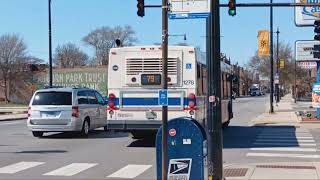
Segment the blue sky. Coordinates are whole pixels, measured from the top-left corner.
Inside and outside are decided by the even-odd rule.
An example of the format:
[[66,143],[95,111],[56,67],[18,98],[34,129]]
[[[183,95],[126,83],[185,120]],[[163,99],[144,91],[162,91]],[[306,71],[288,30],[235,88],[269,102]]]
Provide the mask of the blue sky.
[[[59,44],[70,42],[77,44],[85,51],[91,55],[94,51],[80,40],[91,31],[98,27],[104,26],[131,25],[134,29],[139,40],[137,44],[142,45],[152,44],[157,42],[161,42],[161,10],[156,8],[146,9],[144,18],[136,16],[136,0],[52,0],[53,49]],[[6,33],[17,33],[22,36],[28,45],[30,54],[48,61],[48,0],[0,0],[0,20],[1,26],[0,31],[0,35]],[[221,46],[222,52],[230,56],[233,63],[245,64],[257,49],[257,34],[259,30],[265,29],[269,29],[269,8],[243,8],[237,7],[237,16],[233,17],[228,15],[227,8],[221,8]],[[296,27],[294,21],[294,8],[274,8],[274,31],[278,26],[280,29],[280,41],[284,41],[290,44],[293,49],[295,40],[306,40],[313,39],[313,28],[307,27]],[[194,46],[199,46],[205,51],[205,19],[193,19],[191,20],[169,20],[169,34],[187,34],[187,43]],[[184,42],[183,37],[169,37],[169,43],[173,44],[175,43]],[[269,0],[237,0],[237,3],[264,2],[269,2]],[[145,0],[145,4],[161,4],[161,0]],[[274,2],[293,2],[293,0],[274,0]],[[227,3],[227,0],[220,0],[220,3]]]

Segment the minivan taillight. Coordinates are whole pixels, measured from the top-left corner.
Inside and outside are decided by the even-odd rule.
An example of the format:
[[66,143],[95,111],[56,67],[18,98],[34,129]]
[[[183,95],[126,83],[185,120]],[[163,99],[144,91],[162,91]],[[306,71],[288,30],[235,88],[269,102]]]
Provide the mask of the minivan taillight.
[[74,117],[78,118],[80,116],[79,107],[75,106],[73,106],[72,109],[72,117]]
[[29,107],[28,110],[28,118],[31,117],[31,107]]

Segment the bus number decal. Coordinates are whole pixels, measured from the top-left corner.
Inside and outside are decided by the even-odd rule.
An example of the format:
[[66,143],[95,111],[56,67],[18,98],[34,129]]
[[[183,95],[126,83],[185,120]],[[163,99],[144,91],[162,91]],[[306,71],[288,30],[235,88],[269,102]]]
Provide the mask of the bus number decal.
[[194,85],[195,84],[194,80],[184,80],[183,83],[185,85]]

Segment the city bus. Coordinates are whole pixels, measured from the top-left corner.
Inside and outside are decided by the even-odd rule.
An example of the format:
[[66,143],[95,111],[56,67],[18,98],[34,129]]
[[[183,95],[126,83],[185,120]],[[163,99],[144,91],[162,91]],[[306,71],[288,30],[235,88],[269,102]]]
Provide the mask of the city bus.
[[[141,46],[137,47],[126,47],[112,48],[110,51],[108,73],[108,129],[130,132],[134,138],[141,138],[150,137],[155,134],[162,123],[162,106],[159,105],[159,91],[161,87],[162,63],[162,54],[161,47],[157,46]],[[191,117],[195,119],[205,127],[206,109],[207,75],[205,62],[205,55],[200,61],[201,58],[194,47],[184,46],[168,46],[168,120],[179,117]],[[222,75],[221,73],[222,87],[223,91],[221,104],[222,114],[222,124],[227,127],[232,117],[231,91],[230,84],[227,79],[231,72],[231,66],[221,61]]]

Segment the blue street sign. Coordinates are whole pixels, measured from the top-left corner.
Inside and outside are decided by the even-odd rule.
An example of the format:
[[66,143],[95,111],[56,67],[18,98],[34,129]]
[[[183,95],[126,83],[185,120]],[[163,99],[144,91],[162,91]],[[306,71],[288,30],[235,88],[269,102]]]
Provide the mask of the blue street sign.
[[206,18],[210,16],[210,13],[187,13],[183,14],[169,14],[169,19],[191,19],[202,18]]
[[166,90],[160,90],[159,93],[159,105],[168,106],[168,91]]

